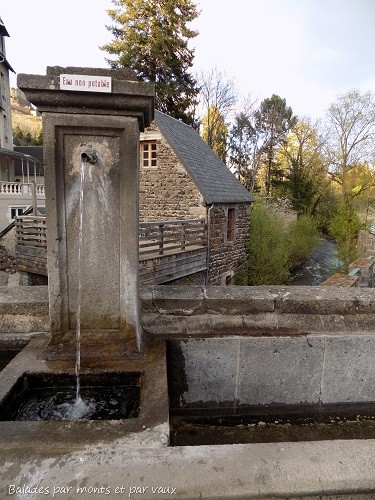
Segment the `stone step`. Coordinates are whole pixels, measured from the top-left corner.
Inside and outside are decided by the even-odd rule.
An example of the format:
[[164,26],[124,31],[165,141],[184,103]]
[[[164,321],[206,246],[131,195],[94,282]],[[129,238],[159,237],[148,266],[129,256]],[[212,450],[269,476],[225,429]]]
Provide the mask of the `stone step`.
[[48,286],[0,286],[0,338],[5,334],[26,334],[49,331],[50,327],[48,300]]

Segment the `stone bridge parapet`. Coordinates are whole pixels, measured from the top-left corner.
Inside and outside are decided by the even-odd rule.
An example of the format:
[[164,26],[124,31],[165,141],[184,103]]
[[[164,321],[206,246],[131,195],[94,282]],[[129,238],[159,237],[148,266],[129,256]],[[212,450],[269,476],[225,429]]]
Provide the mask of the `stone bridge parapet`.
[[231,336],[235,335],[248,336],[276,336],[283,335],[292,336],[313,333],[325,334],[373,332],[375,323],[375,289],[331,287],[264,286],[248,287],[231,286],[223,287],[213,286],[207,287],[195,285],[183,286],[165,286],[145,287],[141,292],[143,329],[150,335],[162,338],[197,338]]

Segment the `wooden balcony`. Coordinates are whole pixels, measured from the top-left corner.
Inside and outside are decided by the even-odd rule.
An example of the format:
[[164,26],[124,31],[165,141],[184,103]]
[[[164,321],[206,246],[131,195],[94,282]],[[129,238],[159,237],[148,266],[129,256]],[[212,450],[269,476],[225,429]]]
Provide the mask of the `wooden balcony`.
[[183,220],[140,223],[139,243],[140,263],[140,283],[145,284],[160,284],[190,275],[207,269],[207,231],[206,224],[204,219]]
[[[140,262],[139,267],[141,284],[160,284],[199,272],[207,270],[207,227],[204,219],[191,219],[154,222],[142,222],[139,226],[139,252]],[[44,216],[24,215],[16,218],[16,254],[18,270],[38,274],[47,275],[47,253],[46,222]]]

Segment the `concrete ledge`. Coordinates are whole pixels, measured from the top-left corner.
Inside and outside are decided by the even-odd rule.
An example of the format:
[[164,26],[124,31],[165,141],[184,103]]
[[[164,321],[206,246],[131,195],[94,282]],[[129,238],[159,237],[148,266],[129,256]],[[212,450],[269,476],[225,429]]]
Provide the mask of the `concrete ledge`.
[[38,332],[49,331],[50,327],[48,299],[48,286],[20,286],[18,287],[0,287],[0,338],[2,338],[2,334],[14,333],[23,334],[28,334],[34,332]]
[[13,314],[11,313],[20,314],[34,312],[37,314],[48,314],[48,286],[23,286],[21,287],[0,287],[0,314]]
[[373,332],[375,321],[375,289],[328,287],[247,287],[158,286],[145,288],[141,291],[142,309],[142,326],[147,333],[161,338],[225,336],[236,335],[254,336],[263,335],[301,335],[311,333],[364,333]]
[[[50,450],[40,449],[36,455],[27,446],[27,435],[24,435],[23,446],[0,451],[0,472],[2,479],[0,494],[3,499],[9,497],[9,485],[50,488],[51,498],[54,486],[71,487],[70,494],[57,494],[56,498],[89,500],[93,498],[127,498],[147,500],[174,498],[187,500],[206,499],[233,499],[260,500],[302,498],[306,500],[372,500],[375,496],[374,470],[375,466],[375,440],[358,440],[211,446],[164,448],[136,447],[125,439],[98,442],[79,450],[66,448],[57,455]],[[96,487],[108,488],[108,496],[90,493],[87,490]],[[161,494],[153,493],[152,488],[169,488],[169,493]],[[87,488],[86,493],[75,494],[78,487]],[[123,490],[121,495],[115,490],[122,486]]]

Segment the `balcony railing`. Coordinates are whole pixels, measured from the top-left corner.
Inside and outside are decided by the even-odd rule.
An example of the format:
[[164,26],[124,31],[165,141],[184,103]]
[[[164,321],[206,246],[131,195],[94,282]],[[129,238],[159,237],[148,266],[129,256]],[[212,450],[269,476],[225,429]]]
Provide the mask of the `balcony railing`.
[[206,245],[206,225],[204,219],[191,219],[184,220],[153,222],[141,222],[139,225],[139,252],[141,260],[149,258],[153,255],[158,256],[190,250]]
[[[32,196],[32,183],[8,182],[0,181],[0,194],[12,195],[19,196]],[[44,184],[36,184],[36,192],[37,196],[45,196],[45,188]]]
[[[140,282],[144,284],[151,283],[162,283],[205,270],[207,266],[207,227],[204,219],[191,219],[185,220],[150,222],[140,222],[139,227]],[[16,217],[16,246],[17,264],[20,270],[41,274],[47,274],[46,261],[46,250],[47,246],[45,216],[24,215]]]

